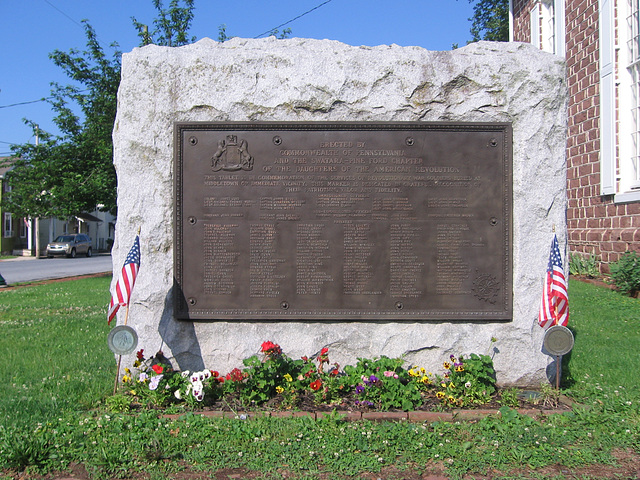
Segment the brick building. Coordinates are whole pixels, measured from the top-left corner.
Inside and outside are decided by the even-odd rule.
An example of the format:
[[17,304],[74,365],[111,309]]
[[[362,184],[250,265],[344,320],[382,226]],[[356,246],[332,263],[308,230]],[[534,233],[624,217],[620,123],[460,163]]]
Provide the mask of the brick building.
[[639,0],[510,0],[510,34],[513,41],[529,42],[544,50],[566,58],[568,87],[570,92],[568,119],[567,160],[568,212],[568,241],[571,252],[594,254],[602,261],[602,270],[608,271],[608,263],[618,260],[621,253],[630,250],[640,252],[640,31]]

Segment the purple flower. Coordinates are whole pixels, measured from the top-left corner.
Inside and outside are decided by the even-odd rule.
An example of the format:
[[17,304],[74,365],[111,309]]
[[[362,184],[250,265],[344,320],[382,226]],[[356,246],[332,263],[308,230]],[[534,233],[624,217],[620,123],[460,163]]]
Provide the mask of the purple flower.
[[355,390],[356,392],[356,394],[362,394],[364,392],[365,388],[361,385],[357,385]]

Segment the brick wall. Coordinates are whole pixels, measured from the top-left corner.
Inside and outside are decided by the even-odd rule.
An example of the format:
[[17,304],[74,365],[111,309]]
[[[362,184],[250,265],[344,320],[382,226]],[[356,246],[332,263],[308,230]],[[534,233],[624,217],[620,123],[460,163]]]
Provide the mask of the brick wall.
[[[600,196],[599,142],[599,51],[598,0],[566,0],[566,41],[567,81],[570,92],[568,119],[567,159],[568,207],[567,213],[569,244],[571,252],[597,255],[602,261],[601,270],[608,272],[608,263],[617,261],[621,253],[631,249],[640,252],[640,203],[614,204],[612,196]],[[535,2],[531,0],[513,0],[514,22],[514,41],[530,41],[530,27],[529,12]]]

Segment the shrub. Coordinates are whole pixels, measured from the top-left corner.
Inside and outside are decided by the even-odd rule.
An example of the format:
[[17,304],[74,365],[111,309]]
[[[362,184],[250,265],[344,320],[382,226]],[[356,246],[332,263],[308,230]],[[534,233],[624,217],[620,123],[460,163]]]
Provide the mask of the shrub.
[[630,296],[637,297],[640,292],[640,256],[635,252],[627,252],[622,255],[618,261],[610,264],[611,276],[615,285],[619,291]]
[[579,254],[575,254],[571,253],[569,260],[569,271],[571,275],[582,275],[590,278],[594,278],[598,277],[600,273],[598,264],[599,262],[597,257],[593,254],[586,256]]

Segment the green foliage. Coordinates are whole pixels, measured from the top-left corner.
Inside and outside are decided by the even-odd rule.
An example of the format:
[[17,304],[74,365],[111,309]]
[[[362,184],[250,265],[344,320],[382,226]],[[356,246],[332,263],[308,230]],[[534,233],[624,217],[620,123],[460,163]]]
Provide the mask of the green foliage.
[[401,409],[406,411],[414,409],[423,402],[420,390],[415,382],[411,382],[407,371],[402,366],[405,361],[399,358],[392,359],[381,355],[381,357],[372,359],[358,358],[356,366],[345,366],[344,370],[347,377],[347,382],[355,391],[357,397],[356,404],[384,410],[395,409]]
[[509,41],[509,4],[508,0],[469,0],[470,3],[476,2],[474,6],[474,13],[473,17],[469,19],[473,22],[470,30],[472,41],[488,40],[487,41]]
[[582,275],[591,278],[595,278],[600,275],[598,258],[592,254],[588,256],[571,253],[569,260],[569,271],[571,275]]
[[[154,30],[149,33],[148,26],[139,22],[134,17],[132,20],[140,38],[142,46],[154,44],[173,47],[186,45],[195,41],[197,37],[188,37],[188,32],[194,17],[194,0],[171,0],[168,9],[164,7],[162,0],[153,0],[153,3],[158,13],[158,18],[153,20]],[[184,6],[179,5],[184,2]]]
[[0,445],[0,450],[4,459],[5,466],[13,469],[23,470],[30,466],[32,470],[41,471],[46,471],[48,464],[57,457],[53,443],[52,435],[47,430],[38,426],[34,432],[17,429],[10,429],[2,438]]
[[515,408],[519,407],[519,401],[518,396],[520,392],[520,389],[512,387],[510,388],[506,388],[502,390],[501,389],[499,402],[504,406]]
[[[68,217],[96,209],[116,213],[117,180],[113,162],[112,134],[116,115],[117,93],[120,80],[121,54],[116,43],[111,44],[111,56],[107,55],[91,25],[85,20],[86,49],[82,52],[74,49],[67,52],[56,50],[49,56],[74,84],[64,86],[54,83],[50,102],[56,114],[54,121],[62,134],[55,136],[39,131],[35,122],[27,121],[41,141],[39,145],[24,144],[12,147],[11,169],[5,177],[12,189],[2,200],[4,206],[17,216],[48,217]],[[180,6],[180,0],[171,0],[169,7],[165,9],[161,0],[153,0],[159,16],[153,23],[155,28],[150,34],[145,26],[133,19],[143,45],[154,42],[160,45],[179,46],[195,39],[187,37],[193,16],[193,0],[184,0],[184,6]]]
[[627,295],[634,297],[640,293],[640,256],[635,252],[625,252],[617,262],[610,264],[611,276],[617,289]]
[[105,404],[108,410],[113,413],[126,413],[130,411],[131,401],[130,397],[123,394],[115,394],[105,400]]
[[[7,181],[13,189],[3,199],[4,206],[19,216],[47,217],[52,216],[64,217],[99,208],[116,213],[116,176],[112,161],[113,151],[111,138],[116,111],[116,99],[120,76],[120,51],[113,45],[112,58],[108,57],[100,44],[92,27],[85,20],[86,50],[82,52],[73,49],[68,52],[55,51],[49,56],[75,84],[64,87],[54,83],[50,102],[56,114],[54,121],[62,133],[55,137],[44,132],[39,132],[36,123],[27,122],[41,139],[40,145],[23,144],[13,147],[13,167],[7,174]],[[79,109],[81,116],[75,113]]]
[[[256,355],[244,360],[246,379],[243,385],[242,393],[241,397],[245,404],[260,404],[276,396],[277,393],[291,392],[291,388],[298,390],[301,386],[298,382],[297,378],[302,372],[304,365],[303,360],[293,360],[287,356],[280,353],[281,354],[266,355],[264,359],[261,359]],[[297,379],[295,385],[293,379]]]
[[443,377],[438,377],[439,389],[436,395],[445,405],[462,407],[470,405],[487,403],[496,390],[495,384],[496,376],[491,356],[471,354],[467,360],[461,356],[456,359],[454,355],[450,355],[450,361],[444,362],[445,373]]

